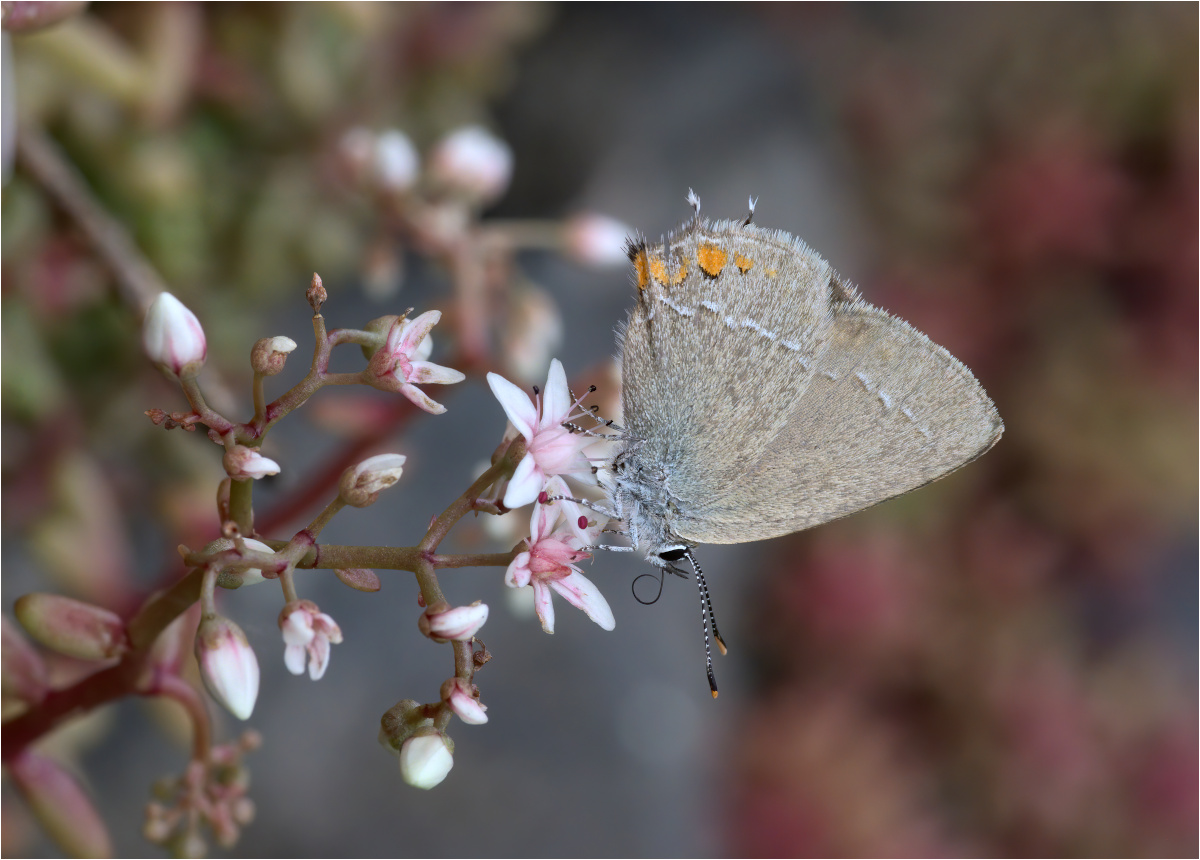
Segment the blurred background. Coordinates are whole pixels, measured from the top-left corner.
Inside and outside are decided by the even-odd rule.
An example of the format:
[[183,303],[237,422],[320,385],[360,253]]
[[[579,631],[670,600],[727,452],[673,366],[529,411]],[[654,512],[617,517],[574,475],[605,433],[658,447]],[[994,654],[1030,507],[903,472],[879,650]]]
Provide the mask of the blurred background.
[[[353,451],[407,453],[404,479],[369,510],[346,510],[322,536],[332,543],[410,545],[488,460],[505,422],[482,377],[487,368],[539,385],[552,355],[613,414],[612,331],[634,299],[628,271],[572,232],[600,213],[656,237],[689,216],[684,197],[694,187],[709,217],[744,217],[747,196],[758,197],[757,223],[801,236],[875,303],[908,320],[972,367],[1007,423],[997,448],[951,478],[843,521],[761,545],[700,549],[730,653],[716,665],[723,696],[709,699],[694,586],[672,580],[655,606],[639,605],[629,586],[647,567],[635,556],[602,557],[585,570],[612,604],[618,627],[608,634],[559,601],[557,634],[548,638],[498,569],[447,570],[441,581],[453,603],[482,599],[493,608],[484,636],[495,659],[477,676],[490,723],[453,725],[455,770],[431,793],[408,788],[376,740],[379,715],[402,697],[430,701],[452,669],[449,652],[417,634],[416,587],[407,573],[383,571],[379,594],[351,592],[326,571],[306,573],[299,584],[345,631],[319,684],[284,671],[273,586],[222,594],[222,608],[248,631],[264,673],[253,725],[265,743],[249,760],[258,815],[234,851],[251,856],[1194,855],[1197,847],[1197,8],[1193,5],[936,5],[98,4],[39,30],[14,27],[6,6],[3,83],[3,604],[33,589],[71,594],[122,611],[184,571],[173,548],[214,538],[220,453],[200,435],[154,428],[143,411],[184,409],[184,399],[140,354],[140,306],[22,137],[44,134],[207,330],[209,360],[201,379],[214,402],[249,416],[249,348],[258,337],[290,335],[306,354],[312,331],[303,292],[314,270],[325,279],[329,326],[357,327],[382,314],[443,309],[433,361],[466,357],[467,383],[428,391],[450,410],[440,418],[397,408],[380,392],[327,388],[273,434],[265,452],[284,466],[255,493],[260,529],[286,538],[329,497],[310,488]],[[399,130],[426,156],[447,133],[470,124],[487,128],[512,150],[511,183],[469,211],[470,225],[512,239],[469,295],[452,257],[412,226],[379,153]],[[139,833],[151,782],[184,766],[187,736],[171,709],[125,700],[55,734],[46,748],[82,773],[122,855],[157,856]],[[465,520],[452,536],[458,549],[503,551],[528,532],[525,512],[491,523]],[[5,783],[3,854],[55,854]],[[276,396],[305,372],[297,358],[267,389]],[[223,712],[215,716],[223,738],[243,729]]]

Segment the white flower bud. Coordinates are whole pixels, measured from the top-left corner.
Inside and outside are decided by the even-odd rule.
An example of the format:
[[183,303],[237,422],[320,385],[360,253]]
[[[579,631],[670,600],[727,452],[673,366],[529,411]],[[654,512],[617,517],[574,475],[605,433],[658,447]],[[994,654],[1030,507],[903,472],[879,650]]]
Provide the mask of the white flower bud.
[[245,634],[239,626],[230,620],[217,615],[207,615],[202,620],[196,635],[195,650],[202,678],[210,694],[236,717],[245,720],[251,716],[259,689],[260,670],[254,653]]
[[143,328],[143,345],[148,357],[169,374],[177,378],[185,374],[195,374],[204,363],[206,356],[206,340],[204,332],[196,316],[169,292],[162,292],[154,300],[147,312]]
[[471,640],[487,620],[489,610],[487,605],[478,601],[468,606],[449,608],[442,611],[434,611],[426,610],[419,618],[419,627],[422,633],[435,641],[445,642],[451,640],[467,641]]
[[228,475],[235,480],[259,479],[266,476],[279,474],[280,468],[278,463],[261,455],[257,449],[236,445],[224,455],[223,464]]
[[[237,571],[230,566],[219,571],[218,586],[230,589],[261,583],[266,579],[260,568],[248,568]],[[226,538],[220,538],[205,546],[204,552],[211,554],[232,550],[236,545],[232,539]],[[263,542],[250,538],[244,538],[243,543],[247,549],[273,555],[274,550]]]
[[277,336],[270,338],[264,338],[257,341],[252,349],[251,360],[252,367],[255,372],[263,376],[272,376],[278,374],[284,367],[288,354],[297,348],[297,342],[285,336]]
[[435,731],[426,729],[419,732],[405,741],[401,748],[399,757],[402,777],[409,784],[417,788],[430,789],[441,783],[453,767],[453,756],[445,738]]
[[419,174],[420,165],[418,153],[408,136],[397,130],[387,130],[379,135],[375,142],[374,159],[374,167],[380,185],[388,191],[399,192],[407,191],[415,184]]
[[604,215],[592,213],[582,213],[571,218],[565,226],[565,250],[570,257],[583,264],[600,267],[628,265],[629,260],[626,251],[628,239],[635,231],[624,223]]
[[505,142],[479,126],[468,126],[450,133],[437,144],[430,157],[429,171],[435,182],[452,191],[483,203],[494,201],[507,190],[513,169],[513,154]]

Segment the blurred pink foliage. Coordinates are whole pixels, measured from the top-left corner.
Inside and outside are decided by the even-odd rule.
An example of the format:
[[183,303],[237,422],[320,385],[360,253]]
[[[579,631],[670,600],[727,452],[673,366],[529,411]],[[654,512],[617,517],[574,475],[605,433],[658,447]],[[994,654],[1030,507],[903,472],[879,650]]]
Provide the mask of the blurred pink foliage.
[[[1194,40],[1171,37],[1172,12],[1121,10],[1091,23],[1075,16],[1069,50],[1051,42],[1031,49],[1017,34],[1065,27],[1060,9],[978,10],[960,45],[937,45],[937,32],[955,17],[916,12],[883,47],[872,27],[850,16],[821,25],[829,44],[817,53],[816,68],[844,76],[835,91],[884,247],[874,284],[890,311],[911,318],[978,372],[1009,428],[995,452],[927,494],[951,494],[937,516],[922,505],[929,495],[792,538],[760,603],[764,692],[731,764],[738,787],[731,817],[734,853],[756,856],[1192,855],[1197,841],[1196,688],[1155,619],[1175,576],[1196,576],[1170,559],[1195,550],[1197,333],[1197,125]],[[1123,620],[1115,628],[1096,623],[1096,607],[1111,605]],[[872,56],[873,62],[847,69],[845,56]],[[1004,25],[977,26],[990,16]]]

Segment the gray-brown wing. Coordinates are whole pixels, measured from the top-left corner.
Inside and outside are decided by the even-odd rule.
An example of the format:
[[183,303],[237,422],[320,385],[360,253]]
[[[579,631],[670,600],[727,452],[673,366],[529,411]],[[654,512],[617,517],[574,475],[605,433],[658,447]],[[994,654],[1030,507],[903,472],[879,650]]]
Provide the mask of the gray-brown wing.
[[[998,440],[1004,428],[996,409],[970,371],[945,350],[901,320],[859,300],[832,303],[832,325],[823,333],[820,353],[801,375],[784,422],[772,425],[772,435],[750,464],[743,459],[736,473],[724,469],[719,479],[706,484],[704,496],[692,494],[671,525],[684,539],[709,543],[736,543],[787,534],[846,515],[931,482],[980,456]],[[738,445],[737,430],[718,421],[707,430],[727,438],[730,445]]]

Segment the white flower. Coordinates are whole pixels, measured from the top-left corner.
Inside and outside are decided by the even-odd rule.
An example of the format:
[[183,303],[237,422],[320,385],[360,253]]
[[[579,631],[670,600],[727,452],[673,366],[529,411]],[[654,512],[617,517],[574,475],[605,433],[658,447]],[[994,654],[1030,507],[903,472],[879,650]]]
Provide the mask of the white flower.
[[322,677],[327,667],[332,644],[338,644],[344,640],[339,627],[329,615],[320,612],[316,604],[306,600],[297,600],[286,605],[280,615],[279,622],[285,645],[284,663],[292,674],[301,675],[304,671],[307,660],[310,678],[315,681]]
[[513,169],[513,153],[506,143],[479,126],[469,126],[457,130],[442,138],[431,153],[429,171],[435,182],[451,190],[486,203],[499,198],[508,187]]
[[567,253],[574,259],[588,265],[604,267],[628,264],[627,246],[629,238],[635,231],[627,225],[608,216],[592,213],[581,213],[568,220],[565,229],[565,245]]
[[451,384],[460,382],[466,377],[461,372],[417,358],[431,329],[441,318],[440,310],[424,313],[412,321],[397,319],[389,330],[385,344],[373,354],[368,365],[368,380],[371,385],[382,390],[396,391],[404,395],[420,408],[432,414],[442,414],[446,408],[430,398],[416,386],[422,384]]
[[195,651],[202,678],[211,695],[235,716],[244,721],[251,716],[259,689],[260,671],[256,658],[245,634],[239,626],[230,620],[216,615],[206,615],[200,623],[195,640]]
[[551,363],[545,389],[536,404],[517,386],[495,373],[487,374],[489,385],[513,425],[527,440],[526,454],[517,467],[510,481],[503,500],[504,505],[510,509],[520,507],[537,499],[547,481],[556,474],[588,478],[591,474],[590,464],[582,452],[594,440],[585,434],[572,432],[562,425],[577,418],[590,416],[584,409],[573,413],[578,402],[572,402],[563,365],[555,358]]
[[441,698],[462,721],[468,724],[477,725],[486,723],[488,719],[485,712],[487,708],[479,701],[475,685],[456,677],[444,683],[441,690]]
[[[505,583],[514,588],[530,585],[534,588],[535,608],[545,633],[553,633],[555,616],[551,598],[552,590],[583,611],[596,623],[607,631],[615,628],[615,619],[607,602],[596,586],[581,573],[574,563],[592,557],[584,548],[592,545],[599,531],[599,525],[589,526],[576,505],[564,499],[550,504],[535,503],[531,520],[531,534],[527,542],[530,549],[517,555],[506,570]],[[567,489],[559,478],[546,487],[549,496]]]
[[453,767],[453,757],[451,751],[442,735],[431,732],[417,734],[404,742],[399,753],[401,774],[404,780],[412,786],[425,789],[431,789],[442,782]]
[[279,464],[273,460],[265,457],[256,449],[240,445],[235,445],[224,455],[223,464],[228,475],[235,480],[259,479],[266,476],[279,474],[280,470]]
[[468,606],[450,608],[440,611],[432,611],[434,607],[426,610],[419,619],[419,626],[423,634],[437,641],[448,641],[453,640],[470,641],[488,619],[488,606],[478,601]]
[[143,345],[148,357],[169,374],[178,377],[187,369],[189,373],[196,373],[206,359],[206,340],[204,332],[196,316],[169,292],[162,292],[155,299],[148,309],[143,326]]

